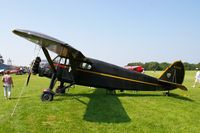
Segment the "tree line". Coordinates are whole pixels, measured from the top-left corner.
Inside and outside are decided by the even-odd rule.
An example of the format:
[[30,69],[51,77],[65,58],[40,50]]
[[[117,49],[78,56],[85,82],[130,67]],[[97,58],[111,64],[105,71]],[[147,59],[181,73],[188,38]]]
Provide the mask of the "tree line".
[[3,64],[4,62],[3,57],[4,56],[0,55],[0,64]]
[[[128,63],[128,66],[141,66],[146,70],[156,71],[165,70],[165,68],[167,68],[171,63],[164,62],[160,63],[159,62],[155,62],[151,61],[153,62],[145,62],[147,63],[138,62]],[[187,62],[182,63],[184,64],[185,70],[193,70],[200,69],[200,63],[196,64],[189,63]]]

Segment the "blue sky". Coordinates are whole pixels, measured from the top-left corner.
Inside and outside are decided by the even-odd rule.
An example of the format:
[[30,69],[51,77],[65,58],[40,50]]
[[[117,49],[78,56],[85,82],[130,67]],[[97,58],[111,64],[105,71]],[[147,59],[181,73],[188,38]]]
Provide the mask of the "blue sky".
[[[125,0],[75,0],[71,1],[65,0],[28,0],[2,0],[0,3],[0,53],[6,61],[9,57],[15,65],[28,65],[31,61],[38,53],[34,44],[23,39],[13,34],[12,30],[16,28],[31,30],[43,33],[54,37],[71,45],[82,52],[85,56],[105,61],[121,66],[123,66],[130,62],[147,62],[151,61],[166,62],[172,62],[176,60],[182,60],[183,62],[200,63],[200,0]],[[44,58],[42,51],[38,54]]]

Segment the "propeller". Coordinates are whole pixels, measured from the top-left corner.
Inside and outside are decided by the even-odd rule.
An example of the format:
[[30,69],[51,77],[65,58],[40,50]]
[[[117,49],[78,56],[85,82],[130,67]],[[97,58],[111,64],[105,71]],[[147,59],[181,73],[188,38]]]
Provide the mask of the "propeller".
[[26,86],[28,86],[31,75],[31,73],[30,71],[27,79]]
[[33,65],[31,65],[32,67],[30,69],[29,74],[27,79],[26,86],[28,86],[30,79],[31,75],[33,74],[34,75],[38,74],[39,65],[41,61],[41,58],[40,57],[36,57],[36,59],[32,61],[34,62],[30,63]]

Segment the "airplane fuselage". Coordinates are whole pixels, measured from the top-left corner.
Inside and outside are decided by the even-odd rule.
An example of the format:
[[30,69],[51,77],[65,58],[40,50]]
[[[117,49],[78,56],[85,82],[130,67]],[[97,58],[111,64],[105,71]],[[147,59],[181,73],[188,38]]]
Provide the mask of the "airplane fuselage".
[[[103,88],[111,90],[132,90],[149,91],[164,90],[160,84],[159,85],[158,79],[141,73],[125,69],[124,68],[101,61],[94,59],[89,58],[87,59],[91,61],[88,63],[89,62],[77,61],[73,61],[76,63],[76,67],[71,69],[69,64],[64,64],[56,66],[57,72],[56,74],[58,81],[66,82],[70,83],[75,82],[75,84],[94,87]],[[70,70],[74,68],[74,71]],[[47,77],[52,77],[48,75]]]
[[105,88],[112,90],[133,90],[152,91],[158,90],[160,89],[160,85],[158,83],[157,79],[140,73],[128,70],[118,66],[103,62],[103,61],[96,60],[94,59],[90,59],[92,63],[92,68],[90,69],[86,69],[78,68],[77,70],[77,74],[75,78],[77,83],[78,84],[90,86]]

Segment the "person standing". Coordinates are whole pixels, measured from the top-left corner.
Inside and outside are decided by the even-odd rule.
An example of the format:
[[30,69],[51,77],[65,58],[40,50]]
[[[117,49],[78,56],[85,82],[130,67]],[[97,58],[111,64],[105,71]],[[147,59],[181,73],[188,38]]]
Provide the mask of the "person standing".
[[2,78],[3,85],[4,89],[4,95],[5,99],[10,99],[11,97],[11,88],[14,87],[12,78],[9,74],[9,70],[8,72],[7,70]]
[[197,71],[196,73],[194,85],[192,87],[194,88],[195,87],[197,82],[199,82],[200,84],[200,71]]

